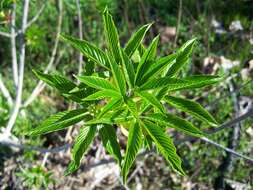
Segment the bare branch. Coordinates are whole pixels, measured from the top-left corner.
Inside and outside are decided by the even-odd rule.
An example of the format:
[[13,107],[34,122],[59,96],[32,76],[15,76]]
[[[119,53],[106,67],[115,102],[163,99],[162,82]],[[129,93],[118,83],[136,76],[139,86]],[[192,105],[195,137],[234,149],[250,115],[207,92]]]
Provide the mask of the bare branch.
[[[38,17],[39,18],[46,6],[46,3],[43,3],[43,4],[35,16],[26,24],[25,29],[29,28],[33,23],[37,21]],[[22,32],[22,31],[20,28],[15,34],[15,36],[17,36],[21,34]]]
[[224,129],[234,127],[235,125],[236,124],[246,119],[251,116],[253,116],[253,108],[251,108],[248,112],[232,120],[221,125],[220,127],[207,130],[206,132],[205,130],[206,133],[211,134],[216,133]]
[[12,6],[13,6],[11,20],[11,50],[12,60],[12,64],[13,78],[16,89],[17,89],[18,83],[18,65],[17,60],[16,43],[16,36],[15,32],[16,20],[16,3],[14,2]]
[[46,1],[44,4],[44,1],[41,7],[38,11],[36,15],[27,23],[26,28],[30,27],[33,23],[37,21],[37,20],[40,16],[44,10],[46,6]]
[[32,146],[20,144],[15,143],[6,141],[0,141],[0,144],[3,145],[10,147],[18,148],[18,149],[22,150],[26,150],[35,151],[39,152],[43,154],[48,153],[59,153],[59,152],[68,150],[71,146],[72,145],[68,143],[63,145],[64,146],[61,146],[49,149],[48,148],[44,148],[35,146]]
[[13,105],[13,101],[11,96],[8,90],[4,84],[1,78],[1,75],[0,78],[0,90],[5,98],[6,98],[9,106],[11,107]]
[[20,35],[20,48],[19,71],[18,84],[16,98],[14,107],[10,116],[10,118],[7,124],[6,131],[6,135],[9,136],[14,125],[19,112],[19,110],[21,106],[22,99],[23,81],[24,74],[25,60],[25,46],[26,48],[25,35],[26,27],[28,15],[29,5],[29,0],[24,0],[23,5],[23,9],[22,24],[21,29],[22,31]]
[[201,140],[213,145],[229,153],[233,154],[233,155],[244,159],[248,161],[253,164],[253,159],[247,156],[241,154],[229,148],[225,147],[224,146],[213,141],[205,137],[202,137]]
[[[63,12],[62,5],[62,1],[58,1],[59,3],[59,14],[57,24],[57,28],[56,39],[54,45],[53,51],[48,64],[44,71],[44,74],[47,74],[52,67],[55,61],[57,51],[59,42],[59,39],[61,31],[62,22]],[[33,90],[31,94],[28,99],[24,102],[23,106],[26,107],[31,104],[44,88],[45,86],[44,82],[40,81],[39,81],[35,88]],[[58,58],[59,58],[58,61],[62,56],[62,51],[61,53]]]
[[6,37],[10,38],[11,36],[11,34],[9,33],[4,32],[0,31],[0,35]]
[[[76,3],[78,15],[78,21],[79,33],[79,37],[82,41],[83,37],[83,33],[82,26],[83,25],[82,23],[82,19],[80,7],[80,0],[76,0]],[[81,52],[79,54],[79,61],[78,74],[80,75],[82,71],[83,56]]]
[[175,48],[177,44],[177,40],[179,35],[181,20],[182,14],[182,0],[179,0],[179,4],[178,13],[177,21],[176,34],[174,41],[173,47],[174,46]]

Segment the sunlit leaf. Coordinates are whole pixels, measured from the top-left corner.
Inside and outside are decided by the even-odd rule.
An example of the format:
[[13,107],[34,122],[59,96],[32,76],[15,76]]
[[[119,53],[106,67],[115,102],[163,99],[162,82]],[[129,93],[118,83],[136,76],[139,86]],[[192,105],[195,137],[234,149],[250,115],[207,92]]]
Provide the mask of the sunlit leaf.
[[177,53],[177,57],[175,62],[169,68],[166,75],[167,76],[171,77],[177,74],[178,71],[187,63],[192,52],[194,46],[196,42],[196,38],[193,39],[188,41],[181,47]]
[[196,127],[191,123],[181,118],[171,114],[167,113],[168,114],[155,113],[153,114],[149,114],[145,116],[142,116],[145,118],[158,123],[167,127],[175,128],[176,129],[190,135],[194,136],[198,136],[198,137],[203,135],[203,132]]
[[139,29],[132,35],[130,39],[127,43],[124,50],[127,56],[131,57],[135,51],[140,45],[146,34],[150,27],[151,27],[152,23],[151,24],[147,24],[143,26]]
[[61,39],[69,43],[75,48],[82,52],[84,55],[85,56],[93,61],[97,64],[109,70],[109,62],[105,53],[100,49],[94,45],[89,42],[85,41],[86,40],[82,40],[69,36],[65,35],[61,35]]
[[122,102],[122,98],[121,97],[119,98],[115,98],[108,102],[102,109],[98,116],[98,118],[100,118],[106,113],[109,111],[114,109],[119,106]]
[[111,15],[110,14],[107,8],[104,11],[103,15],[103,19],[105,34],[108,44],[109,48],[113,55],[117,65],[118,64],[121,62],[121,54],[120,49],[121,49],[119,40],[118,33]]
[[117,86],[120,91],[123,97],[124,96],[126,95],[126,84],[124,76],[122,71],[120,67],[115,61],[114,59],[110,59],[110,64],[111,70],[113,74],[113,78],[115,79]]
[[75,110],[60,112],[56,114],[51,116],[43,122],[37,127],[28,133],[31,135],[39,135],[56,131],[61,130],[72,125],[81,121],[89,114],[86,109],[78,109],[76,110]]
[[88,96],[83,99],[84,101],[88,101],[99,100],[106,98],[120,98],[120,94],[117,91],[113,90],[112,90],[107,89],[103,90],[96,92],[95,93]]
[[167,66],[175,62],[177,56],[176,54],[173,54],[169,55],[165,57],[163,57],[159,59],[151,65],[147,72],[144,75],[142,79],[142,83],[146,82],[148,79],[153,78],[163,71]]
[[93,88],[99,89],[102,90],[107,89],[112,90],[116,90],[116,89],[110,82],[105,79],[100,77],[90,76],[80,76],[76,78],[81,81],[83,83]]
[[151,122],[145,121],[145,128],[148,133],[156,145],[159,150],[170,164],[172,168],[180,174],[182,175],[186,175],[185,174],[181,166],[181,160],[179,156],[177,155],[175,146],[174,145],[170,137],[161,130],[160,129],[160,128]]
[[149,102],[149,103],[155,107],[161,112],[165,112],[165,110],[163,106],[160,102],[153,94],[143,91],[138,91],[137,94],[145,100]]
[[138,65],[135,77],[135,84],[139,85],[141,81],[142,77],[147,70],[148,70],[151,65],[151,62],[154,61],[154,60],[156,53],[158,43],[159,39],[159,35],[155,38],[154,38],[147,50],[146,50],[141,58],[141,60],[139,64]]
[[72,153],[72,160],[70,164],[68,166],[67,170],[65,171],[65,175],[68,175],[72,173],[78,169],[80,165],[81,159],[82,161],[83,156],[89,147],[93,140],[95,136],[96,132],[96,126],[85,126],[81,128],[79,133],[75,141],[74,148],[73,146]]
[[177,97],[171,96],[165,96],[164,100],[170,105],[181,110],[190,114],[201,120],[206,122],[214,126],[217,126],[217,122],[208,111],[205,110],[199,103],[185,99]]
[[141,146],[142,144],[142,135],[141,126],[137,123],[136,123],[130,127],[130,129],[128,137],[126,153],[124,159],[122,169],[122,173],[124,184],[126,181],[129,170],[131,167]]
[[76,84],[71,81],[60,75],[52,74],[45,74],[42,72],[33,70],[34,73],[38,78],[52,87],[56,88],[57,89],[62,93],[67,93],[76,87],[77,87]]
[[120,147],[119,142],[118,144],[116,133],[114,128],[110,125],[104,125],[104,126],[100,128],[99,132],[99,136],[101,137],[103,144],[107,151],[118,161],[119,165],[121,165],[122,155],[121,157]]
[[135,74],[134,67],[132,61],[130,59],[122,49],[123,66],[123,69],[125,76],[127,82],[129,87],[132,88],[133,88],[134,84]]
[[222,77],[210,75],[197,75],[195,76],[187,77],[180,79],[172,78],[168,77],[164,77],[156,79],[149,80],[148,82],[141,86],[140,90],[145,90],[160,89],[166,87],[167,89],[167,91],[173,91],[185,89],[190,89],[199,88],[216,83],[220,81]]

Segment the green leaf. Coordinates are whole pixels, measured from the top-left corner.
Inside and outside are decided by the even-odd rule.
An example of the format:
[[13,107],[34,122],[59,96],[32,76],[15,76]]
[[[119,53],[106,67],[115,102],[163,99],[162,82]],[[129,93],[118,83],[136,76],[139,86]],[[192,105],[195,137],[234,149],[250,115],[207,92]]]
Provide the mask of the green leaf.
[[80,51],[84,54],[84,56],[93,61],[97,64],[109,70],[109,62],[105,53],[100,49],[91,43],[88,42],[84,40],[80,40],[76,38],[69,36],[65,35],[61,35],[61,39],[69,43],[75,48]]
[[111,125],[116,124],[125,123],[133,120],[134,118],[131,114],[130,116],[128,111],[124,109],[125,110],[120,110],[116,111],[108,112],[101,117],[102,118],[97,119],[97,118],[90,120],[86,122],[87,125],[96,124],[107,124]]
[[116,82],[117,86],[120,91],[123,97],[124,96],[126,95],[126,84],[124,76],[121,70],[119,65],[116,63],[114,59],[110,59],[110,64],[111,70],[113,74],[113,76]]
[[76,87],[77,87],[76,84],[71,81],[60,75],[53,74],[55,75],[49,74],[45,74],[39,71],[37,71],[33,70],[34,73],[38,78],[52,87],[56,88],[57,89],[62,93],[67,93]]
[[126,98],[126,101],[125,102],[128,109],[135,118],[138,118],[138,112],[136,104],[131,98]]
[[83,83],[84,83],[89,86],[93,88],[94,88],[102,90],[106,90],[104,89],[109,90],[107,89],[112,90],[116,90],[116,89],[110,82],[105,79],[100,77],[90,76],[78,76],[80,77],[75,77],[79,80]]
[[141,57],[143,56],[146,50],[145,46],[143,44],[140,44],[139,48],[138,46],[138,52]]
[[76,139],[74,146],[72,150],[72,160],[67,169],[65,172],[65,175],[68,175],[72,173],[78,169],[83,156],[89,147],[93,140],[95,136],[96,132],[96,127],[94,126],[85,126],[81,128],[79,134]]
[[153,78],[155,77],[169,65],[175,62],[176,58],[176,54],[173,54],[169,55],[165,57],[163,57],[159,59],[154,63],[150,66],[149,70],[145,73],[142,79],[142,82],[140,83],[145,83],[148,79]]
[[147,24],[143,26],[139,29],[132,35],[130,39],[127,43],[124,50],[127,56],[131,57],[135,51],[140,45],[146,34],[150,27],[151,27],[152,23],[148,24]]
[[131,167],[135,159],[140,148],[142,144],[142,135],[141,126],[136,121],[135,125],[132,125],[129,132],[126,151],[122,168],[122,173],[124,184],[126,181],[129,170]]
[[208,111],[205,110],[199,103],[185,99],[177,97],[171,96],[166,96],[164,99],[168,104],[183,111],[192,115],[201,120],[210,124],[214,126],[217,126],[217,122]]
[[192,51],[197,39],[195,37],[194,39],[187,41],[179,50],[177,54],[176,62],[174,62],[168,70],[166,76],[172,77],[172,76],[176,75],[179,70],[187,63],[192,52]]
[[116,63],[120,63],[121,61],[121,55],[120,53],[121,49],[119,41],[118,33],[111,15],[110,14],[107,8],[104,11],[103,16],[103,20],[105,33],[107,40],[109,48],[113,55],[116,62]]
[[203,136],[203,132],[191,123],[181,118],[171,114],[167,113],[168,114],[155,113],[154,114],[150,114],[145,116],[143,116],[143,118],[153,121],[165,126],[169,127],[174,128],[183,132],[190,135],[199,137],[202,136]]
[[105,105],[100,113],[99,112],[98,118],[100,119],[103,115],[109,111],[114,109],[119,106],[122,102],[122,98],[121,97],[119,98],[115,98],[110,101]]
[[181,160],[179,156],[177,155],[175,146],[174,145],[170,137],[166,134],[157,126],[151,122],[145,121],[145,128],[148,133],[156,145],[159,150],[170,164],[172,168],[180,174],[182,175],[186,175],[185,174],[181,166]]
[[144,91],[140,91],[136,92],[137,94],[152,105],[156,108],[161,112],[165,112],[165,110],[163,106],[160,102],[154,95]]
[[95,93],[90,95],[83,99],[84,101],[88,101],[99,100],[106,98],[120,98],[121,95],[116,91],[112,90],[105,89],[107,90],[103,90],[96,92]]
[[51,116],[43,122],[36,128],[29,132],[29,135],[39,135],[52,132],[55,131],[61,130],[72,125],[81,121],[89,114],[85,109],[77,109],[75,110],[60,112],[56,114]]
[[84,103],[83,100],[86,97],[91,93],[93,92],[91,91],[95,89],[92,89],[92,90],[85,88],[81,88],[77,87],[73,89],[68,93],[61,94],[68,99],[72,100],[78,103]]
[[173,91],[185,89],[190,89],[199,88],[216,83],[220,81],[221,79],[222,78],[218,76],[204,75],[197,75],[195,76],[187,77],[180,79],[173,78],[169,77],[164,77],[150,80],[140,87],[140,90],[149,90],[162,88],[166,87],[167,89],[167,91]]
[[135,77],[135,84],[140,85],[140,80],[141,82],[142,77],[149,68],[151,64],[152,60],[153,62],[156,54],[156,51],[159,39],[159,34],[158,36],[154,38],[147,50],[146,50],[141,58],[141,60],[139,64],[138,65]]
[[114,128],[110,125],[105,125],[99,130],[99,134],[102,140],[103,144],[103,145],[110,154],[118,161],[119,165],[121,165],[122,155],[121,157],[120,147],[119,142],[118,144],[116,133]]
[[122,51],[123,65],[123,69],[126,80],[128,84],[129,88],[133,88],[134,85],[135,73],[133,64],[129,58],[123,50]]

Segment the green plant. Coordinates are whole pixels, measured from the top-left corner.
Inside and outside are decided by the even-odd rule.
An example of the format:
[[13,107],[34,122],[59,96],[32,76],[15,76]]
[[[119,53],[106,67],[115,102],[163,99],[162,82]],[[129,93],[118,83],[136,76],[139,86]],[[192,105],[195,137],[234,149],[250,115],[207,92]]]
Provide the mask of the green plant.
[[[145,25],[134,33],[124,48],[121,48],[117,31],[112,18],[107,9],[103,12],[103,19],[106,37],[109,50],[103,51],[89,42],[80,40],[66,35],[62,35],[62,39],[81,51],[92,63],[88,73],[86,70],[86,75],[76,77],[81,83],[77,85],[64,77],[59,75],[54,75],[44,74],[38,71],[34,71],[36,76],[51,86],[59,90],[64,97],[80,104],[80,109],[62,112],[56,114],[50,117],[39,126],[31,131],[29,135],[38,135],[64,129],[78,122],[83,121],[85,122],[76,139],[75,144],[72,150],[72,161],[66,170],[66,174],[70,174],[77,169],[84,154],[93,140],[97,132],[102,140],[103,144],[106,149],[117,161],[121,168],[123,179],[126,182],[127,175],[141,146],[151,147],[153,142],[166,159],[174,170],[183,175],[185,174],[181,166],[181,160],[177,153],[171,137],[164,132],[167,127],[174,128],[187,134],[199,137],[203,135],[203,132],[191,123],[179,117],[168,112],[164,106],[164,102],[176,108],[188,113],[205,122],[214,126],[218,123],[202,106],[195,102],[185,99],[173,96],[172,92],[181,90],[198,88],[217,83],[221,78],[217,76],[201,75],[193,76],[182,78],[176,78],[180,70],[188,61],[196,41],[196,38],[185,43],[176,53],[160,58],[156,58],[156,52],[159,39],[159,36],[155,37],[147,49],[142,44],[142,40],[152,24]],[[121,155],[122,151],[118,142],[115,130],[115,126],[125,127],[128,132],[127,148],[124,156]],[[96,64],[96,68],[92,67]]]
[[56,183],[52,176],[52,172],[48,172],[44,170],[41,166],[34,166],[36,167],[28,168],[29,169],[20,168],[20,172],[17,172],[17,176],[21,177],[21,178],[26,184],[29,190],[34,188],[39,189],[49,189],[49,185]]

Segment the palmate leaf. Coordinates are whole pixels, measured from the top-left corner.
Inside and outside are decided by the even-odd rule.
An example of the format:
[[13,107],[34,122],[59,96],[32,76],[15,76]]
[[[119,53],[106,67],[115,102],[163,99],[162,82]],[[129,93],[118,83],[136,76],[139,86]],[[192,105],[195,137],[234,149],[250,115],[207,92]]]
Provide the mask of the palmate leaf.
[[158,43],[159,39],[159,34],[158,36],[154,38],[150,45],[141,58],[141,59],[138,65],[135,77],[135,84],[140,85],[140,84],[142,77],[144,74],[148,69],[151,65],[151,62],[154,61],[154,60],[156,53]]
[[122,158],[120,150],[120,146],[117,140],[117,138],[115,130],[111,125],[105,125],[99,129],[99,136],[101,137],[103,145],[106,149],[117,161],[120,166],[121,164]]
[[75,110],[60,112],[56,114],[51,116],[43,122],[36,128],[29,132],[29,135],[39,135],[56,131],[61,130],[72,125],[81,121],[89,114],[86,109],[79,109]]
[[62,93],[67,93],[73,89],[77,87],[76,84],[71,81],[60,75],[52,74],[45,74],[42,72],[33,70],[34,74],[41,80],[52,87],[56,88],[57,89]]
[[140,90],[151,90],[165,88],[166,86],[167,90],[168,91],[173,91],[185,89],[190,89],[199,88],[216,83],[220,81],[222,77],[210,75],[196,75],[194,76],[187,77],[180,79],[179,79],[168,77],[163,77],[156,79],[154,79],[150,80],[140,87]]
[[85,126],[81,128],[79,134],[76,139],[75,142],[74,146],[72,150],[72,160],[70,164],[68,166],[67,170],[65,171],[65,175],[69,175],[70,174],[79,168],[80,164],[81,161],[83,156],[89,147],[93,140],[95,136],[96,132],[96,126]]
[[214,126],[217,126],[217,122],[208,111],[205,110],[199,103],[185,99],[177,97],[171,96],[165,96],[164,99],[168,104],[174,107],[192,115],[201,120],[210,124]]
[[146,130],[156,145],[159,150],[163,155],[167,161],[168,161],[172,168],[180,174],[182,175],[186,175],[185,174],[181,166],[181,160],[179,156],[177,155],[175,146],[174,145],[170,137],[166,134],[157,126],[151,122],[147,121],[144,121],[145,127]]
[[146,34],[150,27],[151,27],[152,23],[151,24],[147,24],[143,26],[139,29],[132,35],[130,39],[127,43],[124,49],[124,53],[125,52],[127,56],[131,57],[135,51],[140,45]]
[[84,56],[93,61],[97,64],[109,70],[109,62],[105,53],[100,49],[91,43],[84,40],[82,40],[69,36],[65,35],[61,35],[61,39],[69,43],[75,48],[80,51],[84,54]]
[[118,33],[111,15],[110,14],[107,8],[106,8],[103,13],[103,21],[105,34],[108,44],[110,52],[112,52],[114,58],[117,64],[118,64],[122,61],[121,56],[121,49],[119,41]]
[[106,90],[103,90],[96,92],[95,93],[88,96],[83,99],[84,101],[88,101],[99,100],[106,98],[119,98],[122,96],[119,94],[120,93],[114,90],[104,89]]
[[126,153],[125,155],[123,164],[122,169],[122,173],[124,184],[126,181],[128,172],[132,165],[140,148],[142,144],[142,134],[141,127],[137,121],[134,125],[130,126],[130,129],[128,137]]
[[160,124],[164,126],[174,128],[187,134],[198,137],[203,136],[203,132],[196,127],[191,123],[181,118],[171,114],[167,113],[168,114],[154,113],[155,114],[150,114],[142,117],[149,120]]
[[169,68],[167,72],[166,76],[172,77],[177,74],[178,71],[187,63],[192,52],[194,46],[196,42],[196,38],[195,38],[188,41],[181,47],[177,53],[177,57],[175,62]]
[[113,76],[116,82],[117,86],[120,91],[123,97],[124,96],[126,95],[126,84],[124,76],[121,69],[120,70],[120,66],[116,63],[114,59],[111,58],[110,60],[110,64],[111,70],[113,74]]
[[136,93],[146,101],[148,102],[156,108],[161,112],[165,112],[165,110],[163,106],[160,102],[154,95],[144,91],[139,91]]
[[[147,146],[151,147],[154,142],[158,149],[170,164],[174,170],[183,175],[185,174],[181,166],[181,160],[171,139],[164,131],[165,127],[169,127],[174,128],[187,134],[199,137],[203,135],[202,131],[191,123],[179,117],[167,113],[161,102],[164,100],[172,106],[190,114],[202,120],[214,125],[216,122],[213,117],[198,104],[191,101],[170,96],[164,97],[171,91],[198,88],[218,82],[222,78],[215,76],[194,76],[176,79],[176,76],[189,59],[196,40],[194,39],[187,42],[174,54],[156,60],[156,54],[159,37],[158,35],[147,48],[141,43],[151,24],[145,25],[134,33],[127,44],[124,49],[121,48],[118,33],[113,20],[107,9],[103,13],[103,22],[109,51],[105,52],[89,42],[64,35],[61,38],[83,53],[88,59],[89,63],[86,68],[84,76],[77,77],[81,83],[77,85],[61,76],[57,75],[47,75],[40,72],[34,72],[39,78],[53,87],[57,88],[65,97],[78,102],[83,106],[92,109],[92,113],[88,113],[86,109],[81,109],[63,112],[52,116],[42,123],[40,126],[29,133],[35,135],[41,134],[63,129],[80,121],[85,119],[87,127],[83,127],[75,142],[72,153],[72,160],[66,172],[68,174],[76,170],[79,166],[82,158],[95,136],[97,127],[99,127],[99,134],[106,149],[118,162],[121,167],[121,172],[125,183],[129,171],[136,157],[144,139]],[[129,130],[126,152],[123,159],[121,155],[120,148],[113,125],[120,125]],[[109,70],[110,77],[106,78],[91,76],[97,74],[101,76],[108,76],[104,73],[95,73],[97,64]],[[102,102],[97,100],[105,99],[106,105],[102,106]]]
[[109,90],[107,89],[111,90],[115,90],[115,91],[117,90],[110,82],[105,79],[100,77],[90,76],[78,76],[80,77],[75,77],[83,83],[93,88],[99,89],[102,90],[106,90],[104,89]]

